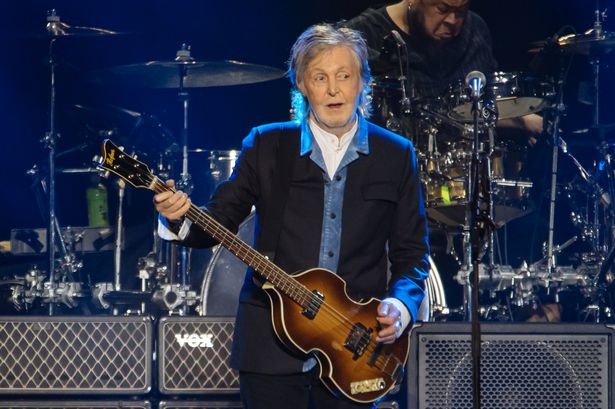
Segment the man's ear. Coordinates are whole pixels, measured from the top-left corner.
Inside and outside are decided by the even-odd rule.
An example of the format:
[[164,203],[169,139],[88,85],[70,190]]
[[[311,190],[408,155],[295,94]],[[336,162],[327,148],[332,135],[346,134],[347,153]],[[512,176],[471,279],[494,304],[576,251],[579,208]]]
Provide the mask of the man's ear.
[[302,80],[300,78],[297,82],[297,88],[301,93],[304,97],[306,97],[306,93],[304,84]]

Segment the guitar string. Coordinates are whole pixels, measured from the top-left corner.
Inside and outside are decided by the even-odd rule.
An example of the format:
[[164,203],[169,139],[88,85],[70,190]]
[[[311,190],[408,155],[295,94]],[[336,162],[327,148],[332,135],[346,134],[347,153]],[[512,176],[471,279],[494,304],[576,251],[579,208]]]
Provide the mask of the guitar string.
[[[242,260],[257,268],[262,264],[274,266],[270,270],[276,269],[275,273],[282,281],[287,280],[286,284],[290,292],[290,287],[295,287],[296,296],[301,296],[300,300],[294,299],[299,305],[304,306],[304,303],[318,302],[322,299],[310,291],[304,286],[286,273],[259,253],[242,241],[199,208],[192,204],[187,213],[194,222],[201,227],[210,229],[211,233],[220,236],[215,238],[220,241],[227,240],[229,246],[239,246],[238,253],[242,250],[245,255]],[[333,322],[339,322],[349,330],[353,328],[353,323],[346,318],[342,313],[322,300],[321,306],[324,312],[328,312],[333,320]],[[377,349],[378,343],[371,339],[371,334],[362,334],[361,341],[368,342],[366,348],[367,352],[372,353]],[[157,193],[165,191],[172,191],[172,189],[165,184],[158,178],[152,175],[155,185],[153,190]],[[375,361],[383,366],[380,370],[391,375],[393,374],[384,371],[389,359],[380,354]],[[278,286],[284,288],[284,284],[280,283]],[[292,293],[288,296],[293,300]],[[201,223],[208,223],[202,227]],[[247,256],[252,256],[251,261]],[[275,285],[275,280],[271,281]],[[382,362],[385,358],[387,362]],[[151,181],[147,185],[151,185]]]

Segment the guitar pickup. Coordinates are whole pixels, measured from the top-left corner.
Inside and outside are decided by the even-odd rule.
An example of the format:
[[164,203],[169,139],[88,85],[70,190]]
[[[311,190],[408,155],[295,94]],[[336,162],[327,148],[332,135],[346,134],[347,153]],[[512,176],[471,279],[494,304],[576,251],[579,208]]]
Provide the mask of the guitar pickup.
[[324,300],[324,295],[316,290],[313,290],[312,292],[314,296],[310,297],[303,309],[303,315],[310,319],[314,319],[320,308]]
[[353,352],[353,359],[359,358],[364,352],[366,348],[370,341],[372,333],[372,329],[368,329],[360,323],[355,323],[351,329],[347,338],[343,346],[352,352]]

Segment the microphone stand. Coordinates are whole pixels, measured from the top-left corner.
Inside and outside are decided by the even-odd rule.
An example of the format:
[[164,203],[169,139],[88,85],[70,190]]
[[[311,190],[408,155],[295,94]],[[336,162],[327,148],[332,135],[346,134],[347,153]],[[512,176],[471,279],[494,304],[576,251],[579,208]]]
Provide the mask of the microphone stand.
[[479,288],[479,269],[480,251],[479,238],[480,232],[478,212],[479,208],[478,187],[480,182],[478,173],[479,165],[479,135],[478,133],[480,101],[478,96],[474,96],[472,103],[473,125],[473,136],[472,155],[470,171],[469,188],[469,201],[470,207],[468,223],[470,229],[471,257],[472,271],[470,283],[471,293],[471,305],[470,309],[471,327],[472,374],[473,408],[480,409],[481,405],[480,376],[481,346],[479,307],[478,308],[479,300],[478,294]]
[[470,315],[471,323],[472,375],[473,409],[481,409],[480,371],[481,355],[481,337],[479,303],[480,268],[481,250],[484,241],[485,233],[491,234],[494,226],[491,217],[492,210],[491,205],[490,178],[485,176],[485,172],[489,172],[489,165],[488,156],[480,146],[479,131],[479,115],[483,115],[484,125],[490,128],[489,133],[491,138],[493,128],[497,119],[497,110],[488,103],[483,105],[481,96],[479,92],[472,92],[473,142],[468,191],[469,195],[469,209],[467,213],[470,238],[470,255],[472,270],[470,283],[471,299]]

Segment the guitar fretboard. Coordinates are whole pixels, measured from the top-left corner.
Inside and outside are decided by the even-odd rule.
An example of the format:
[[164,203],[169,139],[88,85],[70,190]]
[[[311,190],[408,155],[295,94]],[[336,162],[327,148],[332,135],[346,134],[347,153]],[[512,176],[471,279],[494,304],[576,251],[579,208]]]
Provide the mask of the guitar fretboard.
[[[186,216],[190,221],[198,226],[215,239],[225,248],[261,275],[277,289],[305,308],[307,308],[316,296],[291,276],[277,266],[270,260],[261,254],[239,238],[202,209],[192,204]],[[174,190],[162,182],[159,178],[152,176],[153,180],[150,188],[158,193],[165,191],[172,191]]]

